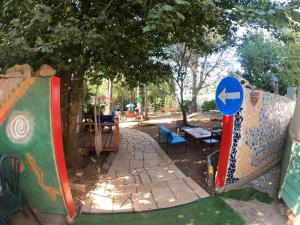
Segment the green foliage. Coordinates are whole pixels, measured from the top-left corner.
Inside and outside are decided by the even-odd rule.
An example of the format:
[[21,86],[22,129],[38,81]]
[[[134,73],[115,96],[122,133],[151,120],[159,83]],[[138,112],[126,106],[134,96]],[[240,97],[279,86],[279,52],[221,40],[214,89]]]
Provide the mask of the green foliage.
[[5,1],[0,4],[0,37],[1,41],[0,50],[0,67],[2,71],[16,63],[29,63],[36,68],[45,63],[50,64],[58,70],[58,74],[70,73],[74,76],[84,73],[91,83],[96,83],[103,78],[119,78],[123,76],[132,88],[138,83],[153,82],[154,78],[159,77],[163,78],[170,73],[169,67],[152,59],[159,52],[160,44],[165,40],[148,33],[143,33],[143,28],[146,24],[147,17],[149,10],[149,4],[142,4],[138,1],[121,1],[111,4],[93,0],[85,1],[49,1],[25,0],[20,3],[15,1]]
[[286,89],[288,86],[292,86],[297,87],[300,83],[300,41],[296,41],[296,42],[287,43],[284,49],[285,49],[285,53],[286,57],[283,60],[281,65],[282,65],[278,75],[279,83],[279,87],[282,93],[286,94]]
[[171,108],[173,106],[173,102],[174,98],[172,95],[169,95],[165,97],[165,102],[164,107],[167,108]]
[[238,1],[239,4],[234,5],[232,8],[225,10],[228,16],[242,25],[257,27],[258,26],[263,27],[269,29],[273,29],[274,32],[280,32],[283,28],[286,32],[287,28],[299,32],[300,30],[300,22],[299,1],[271,1],[260,0],[256,1]]
[[268,36],[262,33],[253,33],[245,37],[243,43],[239,46],[238,51],[241,63],[245,73],[241,74],[252,84],[263,90],[272,91],[271,80],[272,75],[274,75],[278,78],[279,82],[280,93],[285,94],[287,86],[291,85],[296,87],[299,83],[300,77],[299,75],[300,71],[299,57],[300,51],[300,46],[299,42],[290,42],[285,44],[274,37]]
[[256,199],[264,203],[270,204],[275,200],[269,196],[268,193],[258,191],[258,190],[252,187],[248,187],[250,188],[245,188],[237,189],[219,194],[219,196],[227,198],[230,198],[242,201],[249,201],[253,199]]
[[168,99],[172,98],[173,95],[171,90],[167,83],[168,82],[163,82],[159,84],[152,84],[148,85],[148,103],[154,107],[152,108],[156,108],[156,106],[162,107],[166,107],[166,102],[167,104]]
[[204,101],[201,107],[202,110],[205,111],[213,110],[217,109],[216,103],[215,100],[210,100],[212,101]]
[[258,88],[271,91],[272,90],[271,83],[271,79],[272,75],[277,75],[280,68],[280,64],[284,56],[283,44],[274,38],[265,36],[263,33],[253,33],[253,34],[245,36],[243,43],[239,46],[238,51],[240,59],[241,64],[245,71],[243,75],[250,83],[257,86]]

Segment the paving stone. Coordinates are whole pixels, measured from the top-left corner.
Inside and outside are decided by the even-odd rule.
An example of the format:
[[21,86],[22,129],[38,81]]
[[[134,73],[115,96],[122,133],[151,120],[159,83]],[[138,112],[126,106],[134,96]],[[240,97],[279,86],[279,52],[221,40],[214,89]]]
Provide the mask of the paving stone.
[[144,169],[139,175],[140,179],[143,185],[144,184],[150,184],[151,182],[151,180],[146,170]]
[[209,197],[209,194],[203,189],[193,180],[189,177],[185,177],[187,178],[183,178],[184,182],[193,190],[196,195],[198,195],[198,197],[203,198]]
[[90,210],[90,213],[112,213],[113,199],[114,198],[104,197],[105,196],[92,195],[92,199],[93,199]]
[[106,196],[106,191],[107,193],[106,189],[106,185],[101,187],[96,187],[95,189],[90,192],[92,194],[104,196]]
[[114,167],[110,167],[108,171],[107,176],[108,178],[112,179],[116,178],[116,173],[117,169]]
[[86,196],[86,199],[82,202],[81,213],[89,213],[90,211],[91,206],[92,202],[92,199],[90,198],[90,194],[87,198]]
[[157,160],[148,159],[147,161],[145,158],[144,163],[144,167],[147,168],[154,168],[158,166],[159,165],[159,161]]
[[117,180],[114,180],[110,182],[108,182],[106,187],[105,194],[107,196],[113,197],[114,196],[123,196],[125,195],[124,190],[124,182],[123,180],[123,184],[121,179]]
[[139,175],[136,175],[134,176],[135,184],[141,184],[142,183],[140,178]]
[[139,168],[143,168],[143,160],[135,159],[131,160],[130,161],[130,170]]
[[152,181],[152,182],[156,182],[172,180],[177,179],[177,177],[173,174],[171,170],[168,169],[168,167],[155,167],[157,168],[153,168],[147,169],[147,171]]
[[127,184],[129,185],[125,185],[124,190],[125,188],[125,195],[131,195],[137,193],[137,189],[135,184]]
[[144,153],[144,158],[145,162],[147,160],[159,160],[161,158],[159,154],[155,153]]
[[194,201],[198,199],[198,197],[183,180],[179,179],[181,180],[173,180],[167,181],[168,185],[174,195],[175,195],[177,203],[183,204]]
[[115,186],[112,186],[107,188],[104,194],[105,196],[114,197],[121,197],[125,196],[125,192],[124,185],[119,185]]
[[132,198],[132,202],[134,210],[135,211],[144,211],[157,209],[157,206],[155,202],[151,192],[140,192],[138,193],[133,195]]
[[136,152],[135,155],[134,159],[135,158],[137,160],[143,160],[144,158],[143,152]]
[[137,193],[144,192],[144,193],[151,192],[151,188],[149,184],[141,184],[136,186],[137,189]]
[[170,172],[174,174],[176,177],[181,178],[185,178],[186,176],[182,171],[173,164],[168,164],[167,167],[168,167]]
[[113,212],[129,212],[133,211],[133,207],[132,205],[131,198],[130,196],[128,197],[120,197],[114,198],[113,203]]
[[107,182],[107,185],[114,185],[112,186],[124,185],[124,178],[122,177],[118,178],[116,178]]
[[120,177],[124,177],[129,175],[130,173],[129,174],[129,169],[118,169],[117,172],[117,177],[119,178]]
[[166,182],[161,182],[157,183],[151,184],[151,191],[154,197],[154,199],[158,207],[158,208],[162,208],[171,207],[177,205],[175,196],[174,196]]
[[130,158],[128,159],[119,159],[121,160],[117,161],[117,166],[116,164],[117,168],[129,168],[130,162]]
[[135,180],[134,176],[129,173],[129,174],[123,177],[125,182],[125,185],[130,184],[135,184]]

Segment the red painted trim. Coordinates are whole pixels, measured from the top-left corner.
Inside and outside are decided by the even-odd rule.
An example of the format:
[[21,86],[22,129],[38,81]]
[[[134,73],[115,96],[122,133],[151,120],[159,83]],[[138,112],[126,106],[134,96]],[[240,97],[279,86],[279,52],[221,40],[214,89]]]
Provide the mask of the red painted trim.
[[64,200],[67,207],[69,217],[72,218],[75,216],[75,206],[73,200],[72,195],[69,184],[65,161],[63,145],[62,136],[61,122],[60,103],[60,78],[53,76],[51,79],[51,113],[52,133],[55,155],[56,160],[58,173]]
[[232,144],[233,127],[234,123],[234,116],[223,116],[222,140],[221,142],[220,151],[220,155],[218,164],[217,175],[215,182],[216,186],[217,186],[222,189],[225,185],[225,183],[227,172],[229,158]]

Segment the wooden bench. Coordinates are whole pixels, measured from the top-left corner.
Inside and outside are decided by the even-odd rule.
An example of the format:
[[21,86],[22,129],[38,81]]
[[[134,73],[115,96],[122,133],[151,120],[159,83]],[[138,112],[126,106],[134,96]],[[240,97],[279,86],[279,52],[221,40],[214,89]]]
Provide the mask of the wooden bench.
[[[115,117],[113,123],[104,121],[109,121],[105,119],[99,124],[101,125],[102,137],[102,145],[103,151],[118,151],[119,143],[119,122],[117,117]],[[87,142],[85,147],[90,151],[95,151],[95,125],[94,121],[90,120],[91,121],[79,123],[83,125],[87,128]],[[100,123],[100,118],[99,117],[99,121]]]
[[170,145],[183,144],[185,145],[185,149],[186,151],[187,142],[184,138],[176,134],[176,133],[169,130],[164,126],[162,125],[158,125],[159,131],[159,143],[161,143],[160,141],[161,137],[165,139],[166,142],[165,143],[167,146],[167,152],[168,150],[168,146]]
[[108,131],[109,132],[105,132],[103,128],[102,131],[102,145],[103,151],[118,151],[119,141],[119,124],[118,117],[110,115],[104,115],[100,116],[100,122],[101,127],[105,127],[109,128]]

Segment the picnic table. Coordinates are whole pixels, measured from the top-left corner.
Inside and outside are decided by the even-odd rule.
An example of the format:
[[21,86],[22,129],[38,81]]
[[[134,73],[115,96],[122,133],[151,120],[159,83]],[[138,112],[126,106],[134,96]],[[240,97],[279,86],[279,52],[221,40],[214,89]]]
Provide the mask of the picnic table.
[[184,134],[187,134],[191,136],[195,139],[197,140],[198,139],[205,139],[211,137],[211,133],[210,131],[205,129],[201,127],[192,128],[190,127],[183,127],[180,129],[186,133]]

